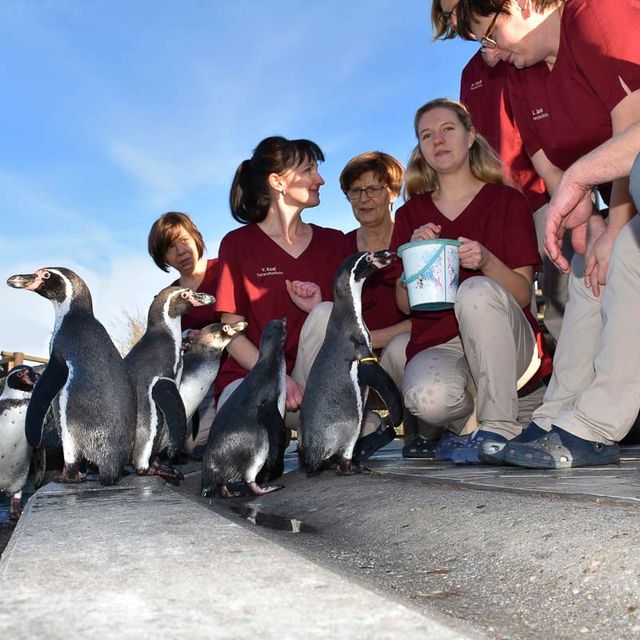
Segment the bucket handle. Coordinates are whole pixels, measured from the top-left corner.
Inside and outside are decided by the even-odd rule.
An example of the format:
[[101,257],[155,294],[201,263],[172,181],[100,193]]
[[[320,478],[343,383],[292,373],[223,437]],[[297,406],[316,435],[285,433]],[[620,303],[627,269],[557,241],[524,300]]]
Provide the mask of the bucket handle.
[[405,277],[404,270],[400,277],[401,282],[405,285],[411,284],[415,281],[421,276],[425,275],[430,269],[445,249],[445,245],[443,243],[438,250],[426,264],[415,274],[409,277]]

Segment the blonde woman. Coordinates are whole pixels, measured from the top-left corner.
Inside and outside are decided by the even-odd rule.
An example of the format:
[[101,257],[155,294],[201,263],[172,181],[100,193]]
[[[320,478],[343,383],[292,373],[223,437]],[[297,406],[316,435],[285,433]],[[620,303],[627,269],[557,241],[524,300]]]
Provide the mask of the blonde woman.
[[[409,162],[405,189],[407,201],[398,211],[390,248],[396,250],[405,243],[436,238],[459,240],[460,284],[454,309],[411,313],[412,326],[403,385],[403,396],[407,409],[428,425],[448,428],[435,452],[437,457],[460,463],[497,462],[504,444],[520,434],[517,389],[533,377],[540,363],[533,320],[528,310],[532,288],[533,266],[539,262],[534,224],[524,196],[517,190],[505,184],[501,162],[486,141],[475,130],[463,104],[446,99],[436,99],[421,107],[416,113],[414,127],[418,142]],[[462,438],[456,437],[462,433],[474,409],[474,393],[477,397],[478,430]],[[397,301],[401,311],[410,312],[407,290],[399,283],[397,287]]]

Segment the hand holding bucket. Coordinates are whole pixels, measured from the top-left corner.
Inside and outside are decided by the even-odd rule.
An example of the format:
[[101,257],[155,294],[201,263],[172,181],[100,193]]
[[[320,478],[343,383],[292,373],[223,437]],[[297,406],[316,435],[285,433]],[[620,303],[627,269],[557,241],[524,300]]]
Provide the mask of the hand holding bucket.
[[411,309],[415,311],[431,311],[447,309],[454,306],[459,277],[458,247],[462,245],[459,241],[436,238],[427,240],[418,240],[400,246],[397,252],[403,263],[404,272],[401,278],[407,289]]

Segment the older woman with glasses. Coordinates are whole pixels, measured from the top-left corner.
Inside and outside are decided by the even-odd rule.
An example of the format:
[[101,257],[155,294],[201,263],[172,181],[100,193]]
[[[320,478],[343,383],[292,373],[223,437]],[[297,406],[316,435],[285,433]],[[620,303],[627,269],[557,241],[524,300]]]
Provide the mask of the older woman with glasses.
[[[630,25],[640,25],[640,4],[632,0],[527,0],[460,0],[456,9],[458,32],[464,37],[482,42],[489,59],[506,61],[518,69],[510,75],[515,116],[535,167],[553,193],[565,170],[585,154],[597,148],[619,132],[640,121],[640,46],[636,38],[629,37]],[[554,359],[554,374],[543,404],[534,414],[531,432],[539,435],[532,444],[510,446],[504,458],[515,464],[545,468],[573,467],[617,462],[619,458],[617,443],[630,429],[640,407],[637,390],[637,372],[640,368],[640,349],[629,348],[628,336],[636,331],[629,323],[638,296],[636,283],[621,274],[638,260],[628,221],[636,214],[625,180],[617,180],[601,193],[609,202],[609,222],[594,214],[589,218],[589,243],[586,259],[574,258],[564,322],[570,326],[563,330]],[[582,199],[578,204],[587,218],[592,210],[591,201]],[[575,241],[585,250],[584,227]],[[607,281],[608,289],[601,298],[600,287]],[[603,400],[608,397],[616,397],[615,406]]]

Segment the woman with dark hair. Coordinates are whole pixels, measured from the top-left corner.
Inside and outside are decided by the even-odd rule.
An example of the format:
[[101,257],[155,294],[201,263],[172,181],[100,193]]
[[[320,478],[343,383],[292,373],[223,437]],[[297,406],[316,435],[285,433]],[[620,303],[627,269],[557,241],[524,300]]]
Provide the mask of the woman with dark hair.
[[[430,426],[449,429],[436,450],[436,456],[462,463],[494,461],[506,442],[520,434],[517,391],[533,377],[541,362],[529,309],[533,266],[539,262],[534,226],[526,200],[520,192],[504,183],[502,163],[488,144],[474,129],[468,112],[461,103],[439,98],[428,103],[418,110],[413,123],[418,143],[411,156],[405,185],[407,201],[398,211],[390,248],[396,250],[405,243],[442,237],[459,241],[460,283],[454,309],[411,313],[412,325],[402,392],[407,409]],[[474,391],[477,395],[478,430],[470,436],[457,439],[453,434],[463,434],[474,411]],[[406,288],[397,285],[397,302],[402,311],[410,312]]]
[[319,205],[319,191],[324,182],[318,171],[318,163],[324,160],[321,149],[310,140],[291,140],[281,137],[270,137],[260,142],[250,159],[243,161],[237,169],[231,189],[230,202],[233,217],[244,225],[224,236],[220,246],[220,264],[216,306],[224,322],[248,321],[246,333],[237,337],[228,347],[229,357],[219,373],[216,388],[222,392],[218,403],[223,403],[257,361],[259,338],[264,327],[271,319],[287,317],[285,352],[287,367],[287,411],[296,411],[300,406],[308,371],[324,336],[313,331],[310,322],[303,328],[310,312],[323,300],[331,300],[334,274],[348,252],[344,233],[304,222],[301,217],[302,210]]
[[[173,267],[181,276],[171,284],[190,288],[194,291],[215,294],[217,283],[218,260],[214,258],[204,258],[206,247],[200,231],[188,215],[180,212],[167,212],[158,218],[152,225],[148,238],[148,251],[157,266],[165,272],[169,271],[168,267]],[[210,306],[196,307],[182,317],[182,330],[191,329],[197,330],[219,319]]]

